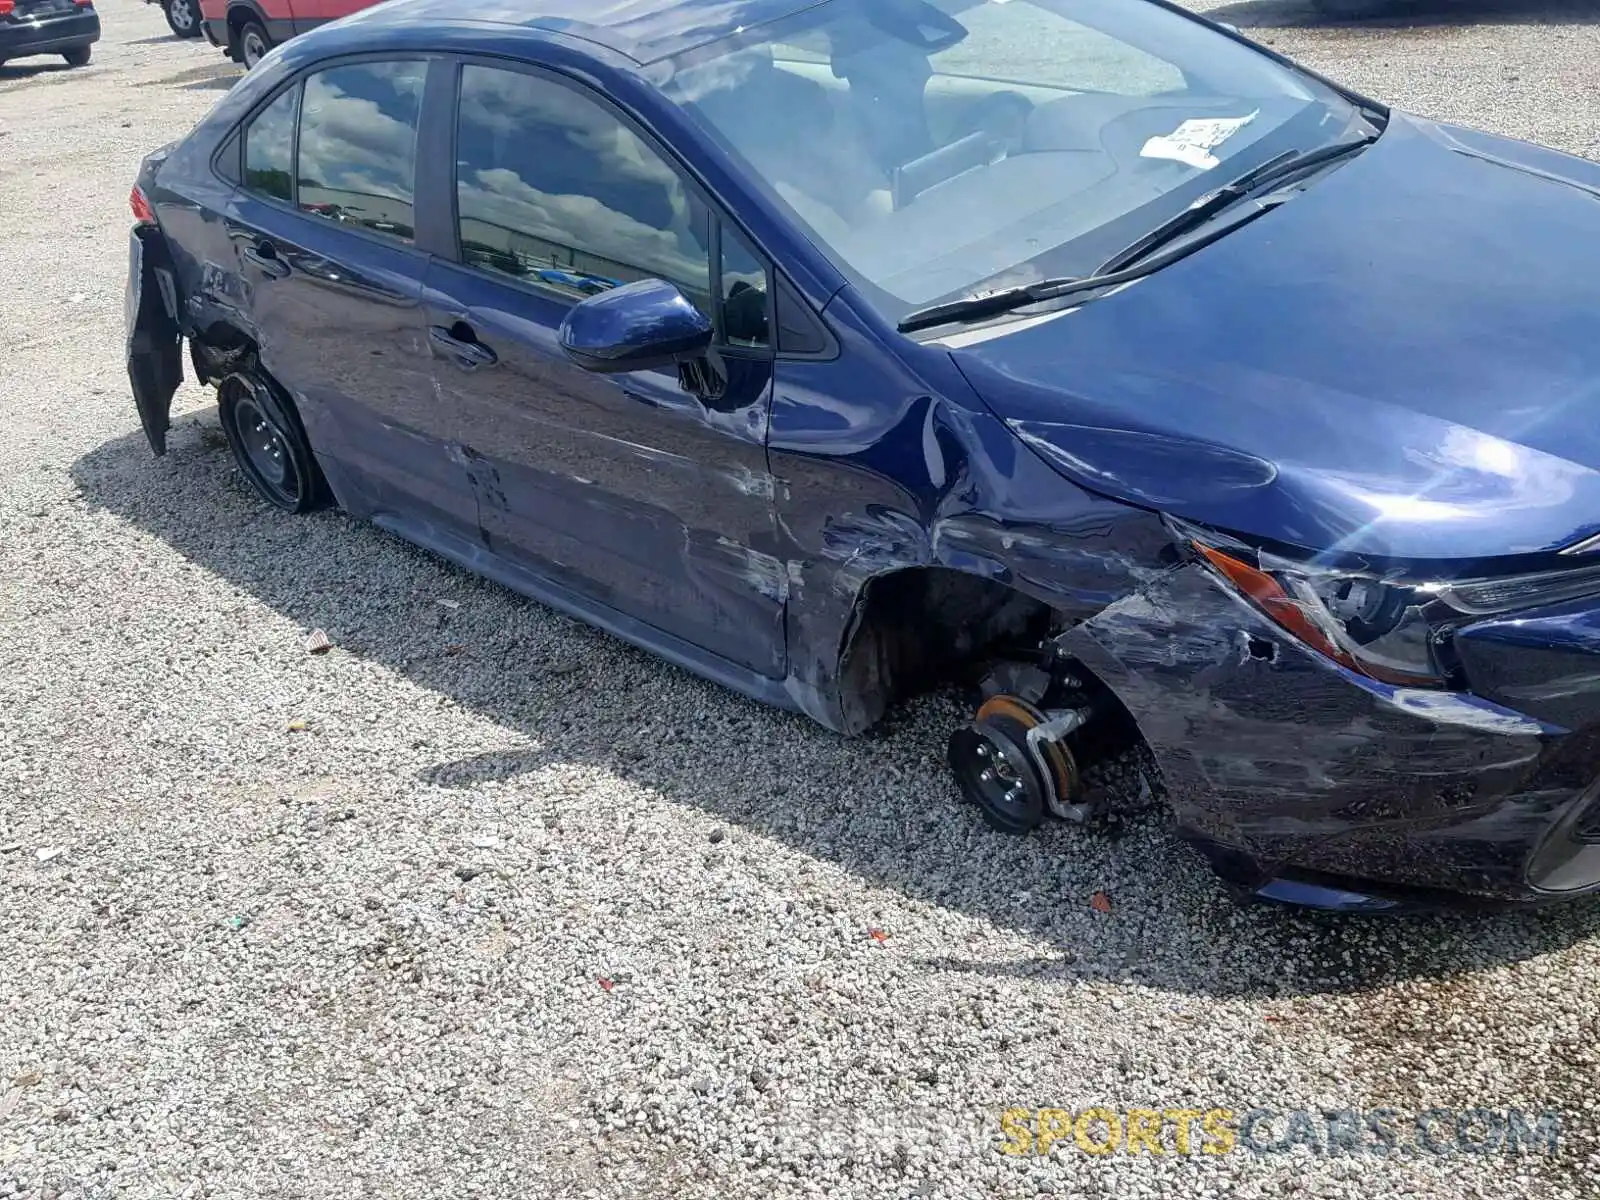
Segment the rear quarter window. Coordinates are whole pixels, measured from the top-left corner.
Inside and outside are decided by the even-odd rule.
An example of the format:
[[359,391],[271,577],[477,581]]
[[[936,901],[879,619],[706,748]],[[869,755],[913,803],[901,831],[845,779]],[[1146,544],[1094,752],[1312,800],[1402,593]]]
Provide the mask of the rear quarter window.
[[297,86],[286,91],[259,113],[247,127],[244,137],[244,186],[252,192],[289,202],[293,199],[293,142],[301,88]]

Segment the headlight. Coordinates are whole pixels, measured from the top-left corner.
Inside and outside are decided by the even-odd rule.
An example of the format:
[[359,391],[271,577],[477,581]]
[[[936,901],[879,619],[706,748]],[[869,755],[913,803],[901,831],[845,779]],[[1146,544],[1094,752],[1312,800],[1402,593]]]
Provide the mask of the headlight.
[[1431,651],[1432,628],[1423,611],[1437,596],[1365,574],[1326,569],[1256,552],[1257,566],[1243,560],[1246,553],[1233,548],[1223,551],[1196,540],[1192,544],[1213,567],[1274,621],[1303,642],[1350,669],[1387,682],[1409,686],[1442,687],[1446,681]]
[[1600,567],[1444,582],[1422,582],[1286,559],[1248,546],[1227,536],[1172,523],[1179,533],[1224,578],[1284,630],[1341,665],[1378,680],[1411,687],[1444,687],[1448,680],[1433,650],[1441,635],[1465,617],[1479,617],[1600,594]]

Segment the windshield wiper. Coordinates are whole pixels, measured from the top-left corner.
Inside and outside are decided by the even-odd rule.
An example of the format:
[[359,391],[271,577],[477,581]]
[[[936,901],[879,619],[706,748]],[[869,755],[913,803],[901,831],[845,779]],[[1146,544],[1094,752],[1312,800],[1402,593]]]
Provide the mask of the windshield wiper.
[[977,320],[1031,304],[1115,286],[1138,279],[1197,249],[1276,205],[1283,197],[1261,201],[1253,212],[1206,237],[1194,239],[1155,257],[1151,253],[1173,242],[1264,187],[1357,150],[1375,140],[1376,135],[1340,142],[1309,151],[1288,151],[1260,165],[1231,182],[1201,197],[1187,208],[1108,259],[1098,270],[1088,276],[1052,278],[1004,289],[970,295],[913,310],[897,323],[899,332],[910,332],[950,322]]
[[988,292],[974,293],[963,297],[913,310],[897,323],[899,332],[911,332],[957,320],[976,320],[1070,292],[1087,281],[1080,277],[1061,277],[1038,281],[1025,285]]
[[1200,197],[1188,207],[1107,259],[1098,269],[1096,274],[1114,273],[1201,225],[1227,208],[1268,186],[1354,152],[1370,144],[1378,136],[1374,134],[1334,143],[1309,151],[1287,151],[1259,165],[1232,181]]
[[1142,278],[1218,239],[1235,228],[1270,210],[1288,197],[1281,195],[1262,199],[1236,219],[1223,222],[1212,229],[1156,254],[1149,254],[1136,264],[1113,272],[1098,272],[1089,276],[1048,279],[1008,289],[971,295],[915,310],[900,320],[897,327],[900,332],[909,332],[954,321],[972,321],[1048,300],[1100,291]]

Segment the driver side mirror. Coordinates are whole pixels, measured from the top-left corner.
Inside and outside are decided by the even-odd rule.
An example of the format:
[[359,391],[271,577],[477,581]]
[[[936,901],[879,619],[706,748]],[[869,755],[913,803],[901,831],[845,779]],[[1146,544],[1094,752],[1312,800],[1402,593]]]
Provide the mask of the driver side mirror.
[[577,365],[590,372],[606,374],[648,370],[691,363],[707,355],[713,341],[713,323],[672,284],[659,279],[647,279],[620,286],[589,297],[571,307],[557,332],[562,350]]

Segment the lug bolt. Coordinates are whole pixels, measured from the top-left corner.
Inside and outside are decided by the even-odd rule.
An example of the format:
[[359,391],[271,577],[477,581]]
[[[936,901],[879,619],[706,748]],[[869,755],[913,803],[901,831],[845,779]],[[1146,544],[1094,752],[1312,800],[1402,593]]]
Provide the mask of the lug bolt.
[[980,743],[976,749],[976,752],[979,757],[988,758],[990,754],[989,746],[985,743]]

